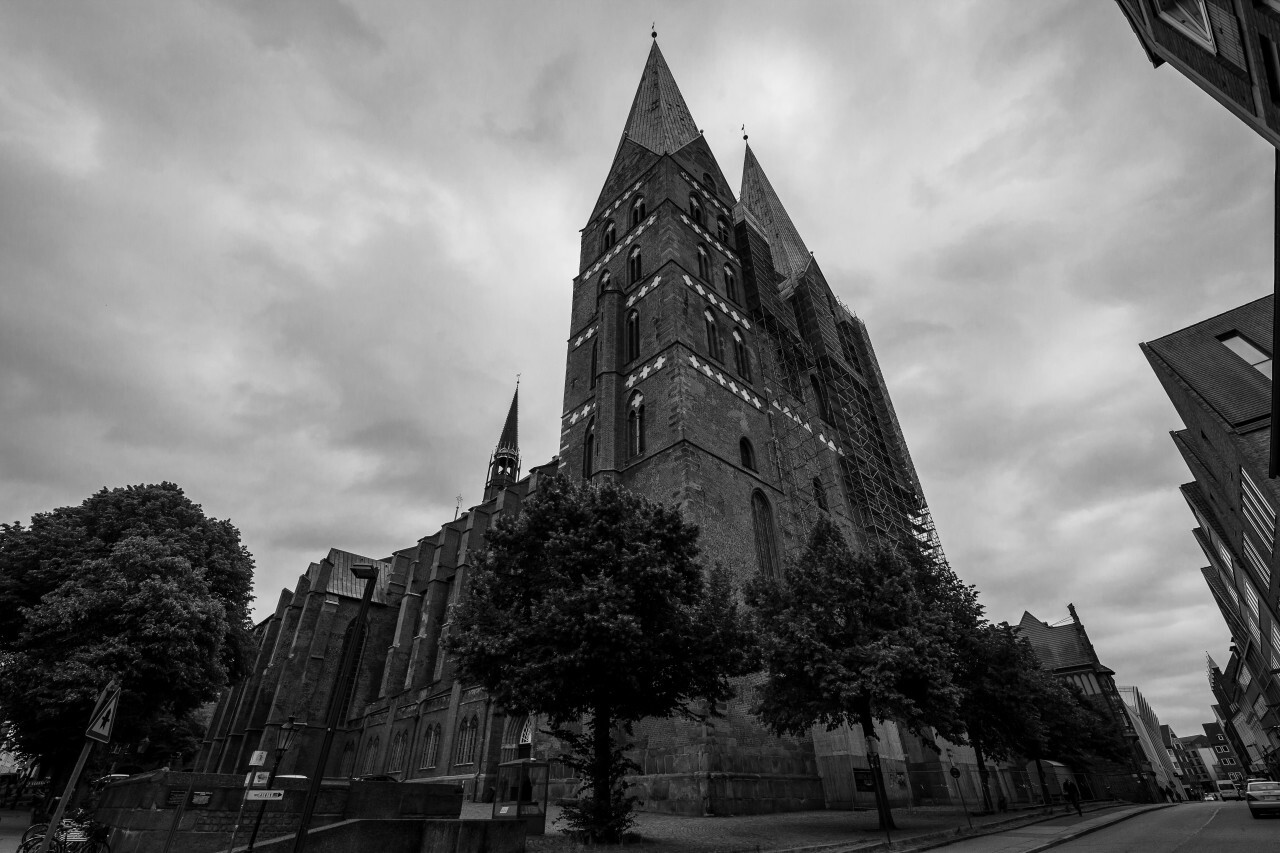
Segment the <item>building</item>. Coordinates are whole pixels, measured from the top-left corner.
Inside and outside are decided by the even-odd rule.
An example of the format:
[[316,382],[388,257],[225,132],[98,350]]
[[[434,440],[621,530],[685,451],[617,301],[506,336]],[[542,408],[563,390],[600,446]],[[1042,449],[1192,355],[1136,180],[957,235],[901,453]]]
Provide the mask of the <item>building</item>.
[[[472,797],[486,789],[501,759],[547,754],[535,721],[508,716],[475,686],[460,683],[442,647],[473,556],[495,518],[514,511],[553,472],[589,481],[611,480],[681,509],[700,529],[703,556],[735,569],[740,583],[756,571],[773,572],[802,546],[814,522],[823,514],[840,525],[854,544],[912,536],[937,560],[945,560],[865,325],[837,299],[750,146],[745,148],[740,191],[736,196],[699,129],[655,40],[652,45],[611,166],[581,232],[580,260],[570,299],[561,443],[558,456],[521,479],[516,398],[494,452],[483,502],[414,544],[377,561],[333,549],[281,597],[276,613],[256,628],[260,651],[251,677],[224,696],[200,759],[202,769],[241,772],[252,749],[270,749],[283,720],[321,717],[361,588],[349,571],[353,562],[373,563],[380,573],[357,683],[349,699],[349,723],[327,772],[333,775],[390,774],[397,779],[460,781]],[[739,699],[705,722],[646,721],[635,728],[638,792],[648,809],[697,814],[783,811],[854,802],[853,770],[867,767],[862,736],[841,730],[785,739],[768,734]],[[903,779],[913,764],[942,769],[937,756],[903,748],[892,725],[881,727],[886,775]],[[285,758],[285,771],[313,767],[318,733],[309,730]]]
[[[1208,766],[1217,781],[1233,781],[1243,786],[1246,776],[1246,767],[1227,735],[1223,724],[1220,720],[1202,725],[1212,753],[1213,764]],[[1215,705],[1215,714],[1220,710]]]
[[1265,342],[1272,340],[1274,297],[1267,296],[1142,345],[1142,349],[1185,427],[1170,434],[1194,479],[1180,488],[1197,526],[1192,531],[1209,564],[1200,569],[1235,644],[1225,671],[1208,659],[1207,672],[1224,720],[1243,744],[1255,744],[1251,762],[1270,763],[1280,741],[1275,736],[1280,690],[1272,671],[1280,667],[1280,616],[1273,579],[1276,539],[1276,506],[1280,505],[1280,483],[1267,477],[1271,434],[1271,355]]
[[1153,801],[1159,801],[1152,765],[1140,742],[1140,737],[1114,679],[1114,671],[1102,664],[1073,605],[1068,603],[1069,620],[1051,625],[1025,611],[1017,627],[1018,633],[1030,643],[1042,668],[1078,688],[1100,710],[1115,721],[1129,743],[1132,757],[1126,766],[1103,768],[1114,773],[1122,773],[1134,781],[1132,789],[1127,791],[1115,784],[1111,787],[1116,796]]
[[1161,791],[1180,791],[1182,787],[1177,768],[1164,743],[1159,718],[1136,686],[1119,686],[1117,690],[1121,698],[1132,729],[1136,734],[1145,759],[1144,767],[1150,767],[1157,788]]
[[1211,792],[1213,788],[1212,782],[1214,778],[1205,764],[1205,756],[1201,750],[1207,750],[1211,753],[1211,747],[1206,735],[1196,735],[1189,737],[1178,737],[1171,733],[1171,750],[1182,770],[1182,778],[1184,786],[1184,795],[1189,799],[1200,799],[1207,793]]
[[1195,83],[1276,148],[1280,146],[1280,3],[1275,0],[1116,0],[1154,67],[1167,63]]

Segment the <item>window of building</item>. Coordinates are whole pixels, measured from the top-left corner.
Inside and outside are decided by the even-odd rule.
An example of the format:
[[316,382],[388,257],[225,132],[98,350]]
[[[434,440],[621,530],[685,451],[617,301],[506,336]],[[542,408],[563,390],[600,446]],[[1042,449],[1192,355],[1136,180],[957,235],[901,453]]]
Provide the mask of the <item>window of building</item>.
[[748,438],[742,437],[739,444],[740,456],[740,461],[743,467],[753,471],[757,471],[755,451],[752,444]]
[[633,309],[626,315],[624,336],[625,344],[625,359],[628,363],[638,358],[640,353],[640,320],[638,310]]
[[716,233],[717,239],[726,244],[729,242],[729,231],[728,220],[722,215],[717,217],[716,228]]
[[703,182],[704,186],[714,191],[716,187],[715,181],[709,172],[704,171],[702,174]]
[[642,259],[640,246],[636,246],[631,251],[628,257],[628,275],[629,283],[633,284],[638,282],[642,277]]
[[644,198],[640,197],[633,202],[631,209],[631,226],[635,227],[646,217],[646,206]]
[[386,773],[398,773],[403,770],[404,760],[404,756],[407,744],[407,733],[402,730],[393,737],[392,744],[388,759]]
[[699,245],[697,248],[697,260],[698,276],[706,281],[710,282],[710,259],[705,247]]
[[594,430],[594,418],[587,425],[584,438],[582,462],[582,477],[586,479],[592,476],[594,468],[595,445]]
[[1225,746],[1215,746],[1214,749],[1215,752],[1220,754],[1229,753],[1229,747]]
[[[1276,42],[1264,35],[1259,34],[1259,40],[1261,51],[1261,60],[1267,85],[1268,97],[1272,104],[1280,106],[1280,52],[1277,48]],[[1264,0],[1274,10],[1280,13],[1280,0]]]
[[1264,588],[1270,588],[1270,570],[1267,563],[1248,535],[1244,533],[1242,537],[1244,554],[1263,584]]
[[1270,355],[1252,342],[1235,331],[1233,331],[1218,337],[1225,346],[1255,368],[1269,379],[1272,378],[1272,360]]
[[420,760],[420,769],[430,769],[437,766],[441,731],[438,724],[427,728]]
[[767,499],[759,489],[753,491],[751,500],[754,535],[759,570],[764,574],[769,576],[776,575],[778,568],[778,560],[776,546],[776,536],[771,508]]
[[735,365],[738,374],[746,381],[751,383],[752,377],[750,358],[743,337],[739,329],[733,328],[732,334]]
[[1156,7],[1161,17],[1201,46],[1211,51],[1215,49],[1207,11],[1203,0],[1155,0]]
[[708,356],[718,362],[723,360],[723,344],[719,328],[711,311],[707,309],[704,313],[707,341]]
[[739,299],[736,277],[731,268],[726,264],[723,269],[726,294],[731,301],[737,302]]
[[829,511],[825,490],[819,477],[813,477],[812,484],[815,500],[820,510],[824,512]]
[[704,216],[702,204],[695,194],[691,193],[689,197],[689,211],[691,219],[698,225],[701,226],[704,224]]
[[607,250],[613,246],[616,242],[617,236],[616,227],[614,222],[610,220],[605,227],[603,235],[603,249]]
[[1219,760],[1219,763],[1224,766],[1234,766],[1236,763],[1235,759],[1230,757],[1224,757]]
[[598,341],[593,340],[591,351],[590,360],[589,389],[593,389],[596,385],[596,380],[598,369]]
[[628,455],[631,459],[645,452],[645,409],[643,396],[639,391],[632,393],[629,399],[627,419],[628,429]]
[[831,419],[830,410],[825,385],[820,377],[816,374],[810,374],[811,385],[814,391],[820,416],[823,421],[830,423]]
[[1260,489],[1245,469],[1240,468],[1241,490],[1241,505],[1246,519],[1265,547],[1270,551],[1274,550],[1275,539],[1276,513]]
[[463,765],[475,763],[478,734],[478,718],[474,715],[468,719],[465,719],[460,725],[458,733],[458,741],[455,753],[455,765]]
[[369,775],[378,772],[377,763],[381,746],[380,737],[376,737],[370,743],[365,754],[363,763],[362,775]]

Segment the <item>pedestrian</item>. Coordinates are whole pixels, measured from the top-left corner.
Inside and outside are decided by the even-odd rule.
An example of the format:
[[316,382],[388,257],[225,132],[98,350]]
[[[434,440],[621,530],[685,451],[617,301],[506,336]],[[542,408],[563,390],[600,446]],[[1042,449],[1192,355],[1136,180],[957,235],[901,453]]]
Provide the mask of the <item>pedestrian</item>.
[[1082,816],[1082,811],[1080,801],[1080,791],[1073,780],[1067,779],[1062,786],[1062,791],[1072,806],[1074,807],[1078,814]]

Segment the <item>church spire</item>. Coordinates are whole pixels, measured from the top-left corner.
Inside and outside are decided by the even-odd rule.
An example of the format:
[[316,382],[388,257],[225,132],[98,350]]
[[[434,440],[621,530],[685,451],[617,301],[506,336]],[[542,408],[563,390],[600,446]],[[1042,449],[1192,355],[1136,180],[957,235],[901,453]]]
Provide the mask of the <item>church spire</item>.
[[499,440],[491,459],[484,497],[487,501],[502,488],[514,482],[519,475],[520,461],[518,442],[518,393],[519,383],[517,379],[517,384]]
[[626,137],[659,155],[674,153],[699,136],[699,131],[658,46],[655,35],[647,61],[628,116],[624,132]]
[[740,196],[740,201],[762,226],[770,245],[775,267],[780,274],[789,279],[803,272],[811,260],[809,252],[755,156],[748,142],[746,147]]

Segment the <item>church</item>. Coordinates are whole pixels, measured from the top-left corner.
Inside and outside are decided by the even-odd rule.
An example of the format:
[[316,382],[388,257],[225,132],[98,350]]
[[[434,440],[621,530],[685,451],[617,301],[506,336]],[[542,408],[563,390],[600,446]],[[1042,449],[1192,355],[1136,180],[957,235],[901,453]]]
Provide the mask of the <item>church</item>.
[[[487,528],[556,474],[591,482],[611,480],[682,511],[701,531],[702,558],[728,566],[740,587],[754,572],[776,573],[822,514],[837,522],[852,543],[913,536],[937,560],[945,560],[865,325],[834,294],[750,146],[746,145],[737,195],[699,129],[654,37],[610,170],[581,230],[580,262],[570,298],[560,445],[558,456],[521,474],[517,390],[492,457],[482,502],[412,544],[380,560],[333,549],[281,594],[275,613],[254,628],[258,653],[249,676],[221,696],[195,768],[206,772],[243,773],[253,750],[271,749],[285,719],[311,723],[286,755],[280,772],[312,774],[337,665],[363,589],[350,566],[371,563],[379,572],[347,715],[325,772],[327,776],[384,775],[403,781],[454,781],[477,800],[492,782],[499,762],[529,756],[552,760],[553,791],[568,796],[574,789],[534,720],[507,714],[478,687],[459,681],[443,645]],[[685,814],[736,814],[849,806],[855,802],[854,769],[866,766],[861,734],[840,730],[787,739],[773,736],[749,713],[751,679],[707,721],[649,720],[637,726],[633,756],[643,770],[632,781],[645,809]],[[880,747],[891,794],[907,769],[938,760],[885,724]]]

